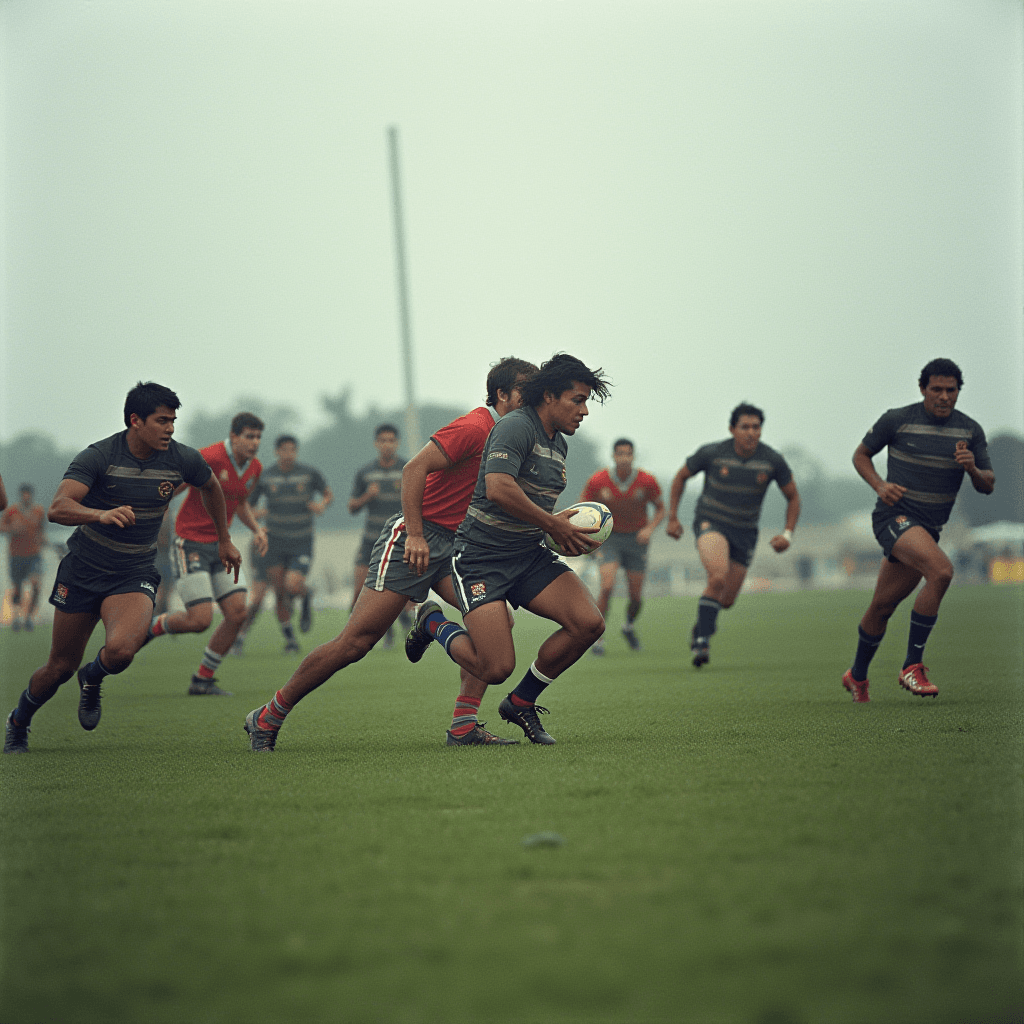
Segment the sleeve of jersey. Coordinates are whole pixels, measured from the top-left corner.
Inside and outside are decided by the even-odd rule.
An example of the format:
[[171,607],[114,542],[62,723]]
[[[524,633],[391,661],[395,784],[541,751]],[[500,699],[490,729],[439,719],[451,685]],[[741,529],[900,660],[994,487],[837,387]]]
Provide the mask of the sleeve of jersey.
[[[315,493],[323,494],[327,490],[328,486],[325,478],[319,471],[315,471],[314,474],[312,488]],[[261,484],[257,484],[258,488],[262,486]]]
[[644,487],[649,501],[654,501],[661,498],[662,492],[659,484],[656,478],[650,474],[644,474]]
[[533,444],[533,431],[528,419],[516,417],[506,417],[497,423],[490,433],[488,447],[485,458],[484,473],[500,473],[518,477],[521,466],[528,456]]
[[102,474],[106,467],[106,461],[103,455],[94,447],[89,447],[75,457],[65,473],[63,479],[71,479],[91,487]]
[[430,438],[444,454],[452,466],[468,458],[480,455],[483,450],[488,434],[482,427],[465,417],[461,417],[435,432]]
[[862,442],[872,455],[876,454],[890,443],[894,435],[894,423],[897,418],[897,410],[888,410],[872,427],[864,437]]
[[597,474],[593,474],[587,481],[581,494],[580,501],[592,501],[596,500],[597,491],[596,482]]
[[351,498],[360,498],[367,489],[367,487],[362,468],[355,475],[351,494]]
[[989,471],[993,468],[987,446],[986,436],[981,425],[974,423],[974,436],[971,443],[971,449],[974,455],[976,467],[980,470]]
[[193,486],[198,487],[204,486],[212,474],[212,470],[200,453],[196,449],[186,448],[183,452],[184,456],[183,465],[183,480]]
[[775,476],[776,482],[780,488],[788,485],[792,480],[792,471],[785,459],[781,454],[776,453],[775,458]]
[[686,460],[686,466],[692,476],[707,469],[708,453],[710,446],[705,445],[700,448]]

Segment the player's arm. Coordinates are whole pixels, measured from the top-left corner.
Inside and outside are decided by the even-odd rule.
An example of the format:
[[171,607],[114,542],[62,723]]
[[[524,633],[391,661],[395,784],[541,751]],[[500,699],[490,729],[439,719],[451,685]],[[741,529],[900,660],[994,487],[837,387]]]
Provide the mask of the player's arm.
[[267,529],[261,524],[247,500],[243,500],[236,508],[236,514],[240,522],[252,531],[254,535],[254,545],[257,552],[261,557],[265,555],[268,547]]
[[769,543],[777,553],[782,553],[790,547],[792,534],[797,524],[801,508],[801,502],[795,482],[791,479],[785,486],[779,487],[787,502],[785,525],[783,533],[771,538]]
[[320,502],[312,501],[307,506],[309,511],[316,515],[320,515],[334,502],[334,496],[330,487],[325,484],[321,492],[321,498]]
[[975,490],[981,493],[990,494],[994,491],[995,480],[994,471],[990,469],[986,470],[979,469],[975,463],[975,454],[969,449],[966,441],[961,440],[956,443],[955,450],[955,460],[964,470],[970,476],[972,484]]
[[451,464],[447,454],[431,439],[403,468],[401,493],[402,509],[406,533],[403,559],[418,575],[422,575],[429,562],[429,546],[423,535],[422,504],[426,481],[430,473],[446,470]]
[[241,555],[231,541],[227,522],[225,497],[215,474],[211,473],[205,483],[198,488],[203,505],[214,524],[218,535],[218,555],[227,572],[234,570],[234,581],[237,582],[241,561]]
[[599,526],[582,529],[570,525],[569,519],[573,513],[569,508],[555,515],[546,512],[532,501],[521,488],[514,477],[505,473],[496,472],[485,474],[486,497],[512,516],[542,529],[553,538],[568,555],[580,555],[588,553],[592,547],[586,540],[588,534],[598,532]]
[[83,482],[69,478],[61,481],[47,514],[48,521],[62,525],[73,526],[89,524],[115,525],[121,528],[135,524],[135,513],[131,506],[126,505],[104,510],[87,508],[80,503],[89,492],[90,486]]
[[855,450],[853,457],[853,464],[857,472],[876,493],[883,503],[893,507],[902,497],[906,490],[903,486],[884,480],[875,469],[872,461],[874,454],[862,441]]
[[362,476],[357,478],[353,494],[348,503],[348,509],[350,513],[354,515],[363,509],[368,503],[379,495],[380,491],[378,483],[374,481],[367,485],[363,488]]
[[637,540],[640,544],[645,545],[649,544],[652,537],[657,528],[665,517],[665,504],[659,496],[658,498],[651,499],[651,503],[654,507],[654,514],[646,527],[642,528],[637,534]]
[[684,531],[681,523],[678,518],[678,507],[685,489],[686,480],[694,475],[685,462],[673,479],[670,491],[668,507],[668,520],[666,526],[666,533],[675,540],[682,537]]

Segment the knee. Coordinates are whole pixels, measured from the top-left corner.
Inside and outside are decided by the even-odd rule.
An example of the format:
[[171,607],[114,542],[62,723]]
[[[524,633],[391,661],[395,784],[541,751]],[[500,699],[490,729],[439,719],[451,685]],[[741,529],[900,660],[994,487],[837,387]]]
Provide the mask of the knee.
[[208,629],[212,622],[212,606],[209,601],[204,603],[192,606],[186,610],[186,620],[181,630],[176,629],[175,632],[200,633]]
[[931,580],[943,587],[948,587],[951,583],[953,579],[955,571],[951,563],[947,562],[939,567],[931,574]]
[[121,639],[115,639],[106,641],[102,653],[102,662],[111,674],[117,674],[125,670],[131,663],[138,648],[137,644]]
[[727,577],[725,573],[709,572],[707,579],[707,585],[709,589],[717,593],[721,592],[726,587]]
[[723,610],[731,608],[735,603],[736,598],[735,595],[732,596],[726,595],[719,602],[720,606]]
[[234,626],[239,626],[245,621],[246,615],[246,606],[243,604],[239,606],[233,606],[223,611],[225,620]]
[[489,686],[502,684],[515,672],[515,661],[513,657],[508,659],[498,659],[482,668],[479,678]]
[[573,633],[582,641],[585,646],[590,646],[599,639],[605,631],[605,619],[595,608],[593,614],[581,618],[578,622],[574,624]]

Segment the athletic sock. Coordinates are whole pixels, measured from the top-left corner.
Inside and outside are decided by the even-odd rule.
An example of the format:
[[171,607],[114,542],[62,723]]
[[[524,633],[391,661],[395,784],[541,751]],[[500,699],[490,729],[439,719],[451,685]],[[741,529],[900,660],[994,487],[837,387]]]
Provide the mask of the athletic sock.
[[537,669],[535,661],[510,696],[511,702],[517,706],[526,706],[534,704],[544,689],[555,680],[546,676]]
[[855,681],[862,682],[867,679],[869,665],[884,637],[884,633],[876,636],[868,634],[858,624],[858,643],[854,662],[851,668],[851,676]]
[[627,606],[626,615],[626,627],[631,630],[635,619],[638,617],[642,604],[641,600],[630,600]]
[[170,632],[166,627],[166,619],[167,613],[163,613],[154,617],[149,628],[149,636],[155,638]]
[[442,646],[447,654],[451,657],[450,647],[455,638],[462,635],[468,635],[468,631],[459,623],[446,619],[441,611],[436,611],[427,616],[425,623],[428,634]]
[[453,736],[460,737],[464,736],[473,730],[478,724],[477,715],[482,699],[463,695],[459,695],[455,704],[452,723],[450,731]]
[[95,659],[91,662],[82,670],[83,678],[82,680],[85,685],[95,685],[108,675],[113,674],[102,662],[101,657],[103,648],[101,648]]
[[281,631],[287,642],[291,643],[295,641],[294,630],[290,622],[281,624]]
[[202,679],[207,680],[213,679],[217,668],[221,663],[223,656],[213,651],[208,645],[204,651],[200,666],[197,672],[197,676]]
[[27,687],[23,692],[13,713],[15,723],[20,727],[26,727],[30,725],[33,716],[52,696],[56,689],[49,695],[40,699],[32,696]]
[[294,705],[287,703],[279,690],[271,700],[264,707],[257,717],[257,725],[263,729],[279,729],[288,713],[293,709]]
[[716,631],[717,616],[722,607],[719,602],[711,598],[703,596],[698,601],[698,616],[695,631],[695,639],[703,639],[706,643]]
[[903,667],[905,668],[913,664],[923,663],[924,649],[930,633],[937,620],[937,616],[925,616],[912,609],[910,619],[910,627],[906,659]]

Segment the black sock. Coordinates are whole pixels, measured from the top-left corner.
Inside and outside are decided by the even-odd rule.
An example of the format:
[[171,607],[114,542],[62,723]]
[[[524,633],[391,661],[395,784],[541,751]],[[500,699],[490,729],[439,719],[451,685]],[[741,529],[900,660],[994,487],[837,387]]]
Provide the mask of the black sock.
[[552,680],[548,679],[538,672],[534,663],[514,690],[513,694],[525,703],[533,704]]
[[910,619],[910,627],[906,659],[903,668],[923,662],[924,648],[930,633],[937,620],[937,616],[925,616],[912,609]]
[[102,652],[102,647],[95,659],[91,662],[82,670],[83,682],[88,685],[95,685],[108,675],[115,674],[103,664],[101,656]]
[[626,615],[627,626],[631,627],[636,618],[638,617],[642,604],[641,600],[630,600],[627,606]]
[[30,723],[35,712],[45,704],[56,691],[43,698],[34,698],[27,687],[23,692],[14,711],[14,717],[16,724],[20,727],[27,727]]
[[884,633],[876,636],[869,635],[858,625],[858,644],[853,665],[851,669],[851,674],[854,680],[861,682],[867,679],[868,667],[884,637]]
[[292,642],[295,640],[293,627],[290,622],[281,624],[281,630],[283,635],[288,642]]
[[719,602],[711,598],[702,596],[698,603],[698,616],[695,631],[695,639],[701,638],[706,642],[715,633],[717,618],[722,606]]

